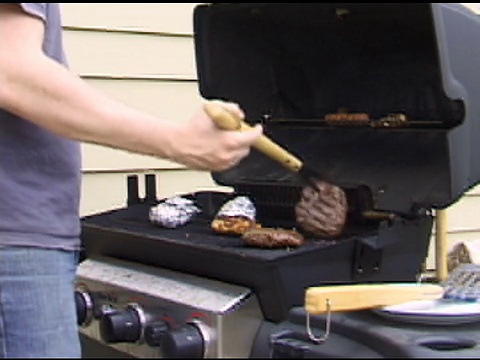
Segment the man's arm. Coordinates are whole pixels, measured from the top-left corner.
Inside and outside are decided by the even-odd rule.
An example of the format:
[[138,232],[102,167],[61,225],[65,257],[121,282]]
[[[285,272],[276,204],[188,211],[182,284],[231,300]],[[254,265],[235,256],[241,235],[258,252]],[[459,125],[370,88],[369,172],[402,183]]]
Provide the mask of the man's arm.
[[[187,124],[181,124],[165,121],[115,100],[98,91],[83,80],[58,63],[46,56],[42,51],[44,24],[42,20],[24,13],[18,4],[1,3],[0,8],[0,107],[64,137],[90,143],[94,143],[137,153],[170,159],[196,169],[222,170],[235,164],[248,154],[252,142],[260,136],[262,128],[258,127],[249,132],[235,132],[219,130],[201,108]],[[223,104],[230,110],[243,115],[238,107],[233,104]]]

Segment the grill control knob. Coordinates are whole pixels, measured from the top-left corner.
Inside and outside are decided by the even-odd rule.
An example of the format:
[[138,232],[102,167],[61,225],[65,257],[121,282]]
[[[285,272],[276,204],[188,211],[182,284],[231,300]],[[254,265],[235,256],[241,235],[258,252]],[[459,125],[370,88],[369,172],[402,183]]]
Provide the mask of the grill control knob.
[[94,306],[94,302],[92,296],[88,293],[80,290],[74,291],[75,305],[76,303],[77,323],[78,325],[84,327],[89,325],[93,319]]
[[143,334],[145,326],[145,317],[140,307],[132,304],[128,306],[125,310],[114,310],[104,313],[99,322],[100,333],[102,338],[105,342],[110,344],[121,343],[131,343],[140,342],[143,338]]
[[160,321],[151,324],[146,327],[145,332],[145,340],[147,344],[153,347],[160,347],[164,337],[169,330],[168,324],[166,322]]
[[166,358],[204,358],[206,345],[204,338],[200,329],[196,326],[192,324],[188,324],[183,328],[169,331],[162,336],[162,340],[160,346],[162,352],[162,356]]

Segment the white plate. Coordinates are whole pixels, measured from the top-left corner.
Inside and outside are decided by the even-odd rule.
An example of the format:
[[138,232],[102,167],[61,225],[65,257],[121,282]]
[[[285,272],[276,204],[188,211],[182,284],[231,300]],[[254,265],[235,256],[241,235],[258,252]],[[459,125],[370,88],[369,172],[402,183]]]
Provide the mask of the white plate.
[[446,299],[438,299],[436,300],[426,300],[416,301],[374,309],[373,312],[385,318],[401,322],[429,325],[457,325],[478,322],[480,321],[480,303]]

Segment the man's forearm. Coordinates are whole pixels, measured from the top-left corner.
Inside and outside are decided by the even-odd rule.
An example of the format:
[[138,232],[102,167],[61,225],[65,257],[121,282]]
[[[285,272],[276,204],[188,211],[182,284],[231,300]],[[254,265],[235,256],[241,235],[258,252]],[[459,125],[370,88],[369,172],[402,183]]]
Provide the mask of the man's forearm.
[[[152,116],[107,97],[61,65],[40,54],[33,59],[24,58],[2,63],[2,71],[3,75],[0,92],[0,106],[5,109],[29,120],[59,135],[85,142],[102,144],[117,148],[147,154],[169,156],[169,143],[174,140],[170,138],[178,126],[172,123],[160,121]],[[156,148],[148,148],[146,144],[158,144]],[[155,141],[148,141],[148,137],[155,135]]]
[[[213,171],[229,168],[236,164],[249,153],[251,145],[262,134],[262,128],[258,125],[250,131],[223,131],[215,125],[200,105],[187,123],[179,124],[163,120],[122,103],[101,93],[43,52],[43,46],[45,34],[44,24],[39,18],[25,14],[17,4],[0,3],[0,107],[39,126],[59,135],[84,142],[99,144],[137,153],[165,158],[181,163],[192,168]],[[221,106],[241,117],[245,116],[237,104],[221,102]]]

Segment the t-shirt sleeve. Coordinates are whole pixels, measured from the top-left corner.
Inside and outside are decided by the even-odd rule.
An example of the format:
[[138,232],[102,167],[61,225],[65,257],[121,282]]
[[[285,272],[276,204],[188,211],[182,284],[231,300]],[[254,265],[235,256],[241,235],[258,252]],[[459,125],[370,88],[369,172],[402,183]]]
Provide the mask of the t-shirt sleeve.
[[23,10],[24,11],[29,14],[37,17],[45,21],[46,17],[47,7],[47,3],[19,3],[19,4]]

